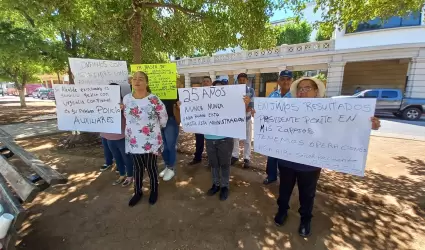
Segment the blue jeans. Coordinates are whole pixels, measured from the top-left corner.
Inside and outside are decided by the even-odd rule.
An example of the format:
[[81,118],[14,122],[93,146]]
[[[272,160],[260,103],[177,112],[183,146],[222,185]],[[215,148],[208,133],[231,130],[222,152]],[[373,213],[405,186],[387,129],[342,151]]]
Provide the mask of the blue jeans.
[[267,175],[267,179],[270,181],[278,180],[277,179],[278,164],[278,160],[277,158],[269,157],[267,159],[266,171]]
[[164,149],[162,153],[162,156],[166,166],[171,169],[174,169],[176,161],[176,156],[177,154],[176,149],[177,141],[179,133],[179,127],[174,117],[172,117],[168,119],[165,129],[164,127],[162,130],[162,134]]
[[107,143],[109,147],[116,162],[117,168],[119,172],[120,176],[134,177],[133,176],[133,168],[134,170],[132,158],[130,154],[126,154],[125,149],[125,140],[124,138],[120,140],[107,140]]
[[109,148],[107,141],[108,140],[102,137],[101,138],[101,139],[104,151],[105,164],[109,166],[113,164],[113,158],[114,158],[110,149]]

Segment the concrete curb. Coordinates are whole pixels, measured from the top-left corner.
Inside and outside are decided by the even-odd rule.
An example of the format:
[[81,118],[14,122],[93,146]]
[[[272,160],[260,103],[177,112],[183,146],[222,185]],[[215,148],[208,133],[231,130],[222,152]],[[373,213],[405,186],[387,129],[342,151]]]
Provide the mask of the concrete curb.
[[418,141],[425,141],[425,136],[417,136],[405,135],[399,134],[389,133],[375,132],[377,133],[372,133],[371,136],[378,137],[390,138],[397,139],[409,140]]

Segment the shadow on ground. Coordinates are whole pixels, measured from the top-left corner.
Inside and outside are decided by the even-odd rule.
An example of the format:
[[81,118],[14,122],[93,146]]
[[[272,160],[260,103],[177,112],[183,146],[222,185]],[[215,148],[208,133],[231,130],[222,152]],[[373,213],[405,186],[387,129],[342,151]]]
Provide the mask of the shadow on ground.
[[[160,193],[159,202],[154,206],[148,205],[146,196],[135,208],[128,208],[127,203],[131,193],[131,188],[114,187],[110,185],[117,176],[112,172],[99,173],[98,169],[103,162],[100,146],[94,147],[75,148],[68,151],[54,149],[58,137],[45,137],[20,142],[25,147],[30,149],[46,162],[68,176],[69,183],[50,188],[44,192],[28,207],[31,214],[20,232],[21,240],[18,249],[44,250],[55,249],[241,249],[313,249],[378,249],[423,249],[424,245],[419,245],[425,234],[424,218],[401,211],[396,213],[379,204],[360,202],[356,200],[336,195],[332,192],[318,192],[315,206],[313,224],[313,235],[306,240],[296,235],[299,219],[298,213],[297,190],[291,200],[290,216],[285,227],[276,227],[273,222],[273,216],[276,210],[277,185],[263,186],[261,173],[235,167],[231,169],[231,191],[229,199],[221,203],[217,197],[207,197],[204,192],[211,186],[210,173],[206,165],[187,166],[187,162],[191,160],[191,156],[179,155],[177,176],[173,181],[167,182],[160,181]],[[414,190],[414,184],[375,176],[363,182],[349,180],[349,176],[340,176],[334,179],[330,176],[324,175],[320,182],[336,186],[330,190],[358,185],[373,186],[367,187],[377,192],[395,194],[398,189],[414,201],[417,197],[418,190]],[[148,182],[145,182],[145,194],[148,194]]]

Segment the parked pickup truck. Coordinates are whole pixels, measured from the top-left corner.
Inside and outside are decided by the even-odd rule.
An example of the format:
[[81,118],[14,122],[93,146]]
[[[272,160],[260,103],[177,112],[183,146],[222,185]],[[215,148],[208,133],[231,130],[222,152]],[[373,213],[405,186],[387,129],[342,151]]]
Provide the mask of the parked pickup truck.
[[405,98],[402,91],[398,89],[368,89],[357,93],[352,96],[335,96],[331,98],[377,98],[376,109],[376,113],[386,112],[390,112],[397,117],[402,118],[408,120],[418,120],[421,116],[425,110],[425,99],[419,98]]

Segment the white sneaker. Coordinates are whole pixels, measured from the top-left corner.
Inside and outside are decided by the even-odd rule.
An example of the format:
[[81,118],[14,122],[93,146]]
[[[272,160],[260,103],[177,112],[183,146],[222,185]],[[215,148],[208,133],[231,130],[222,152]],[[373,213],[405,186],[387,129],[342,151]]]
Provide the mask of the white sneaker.
[[170,169],[167,169],[167,170],[163,178],[164,181],[168,181],[172,179],[175,175],[175,171]]
[[169,168],[165,167],[164,170],[163,170],[159,173],[159,177],[162,177],[160,178],[164,177],[164,176],[166,173],[168,169]]

